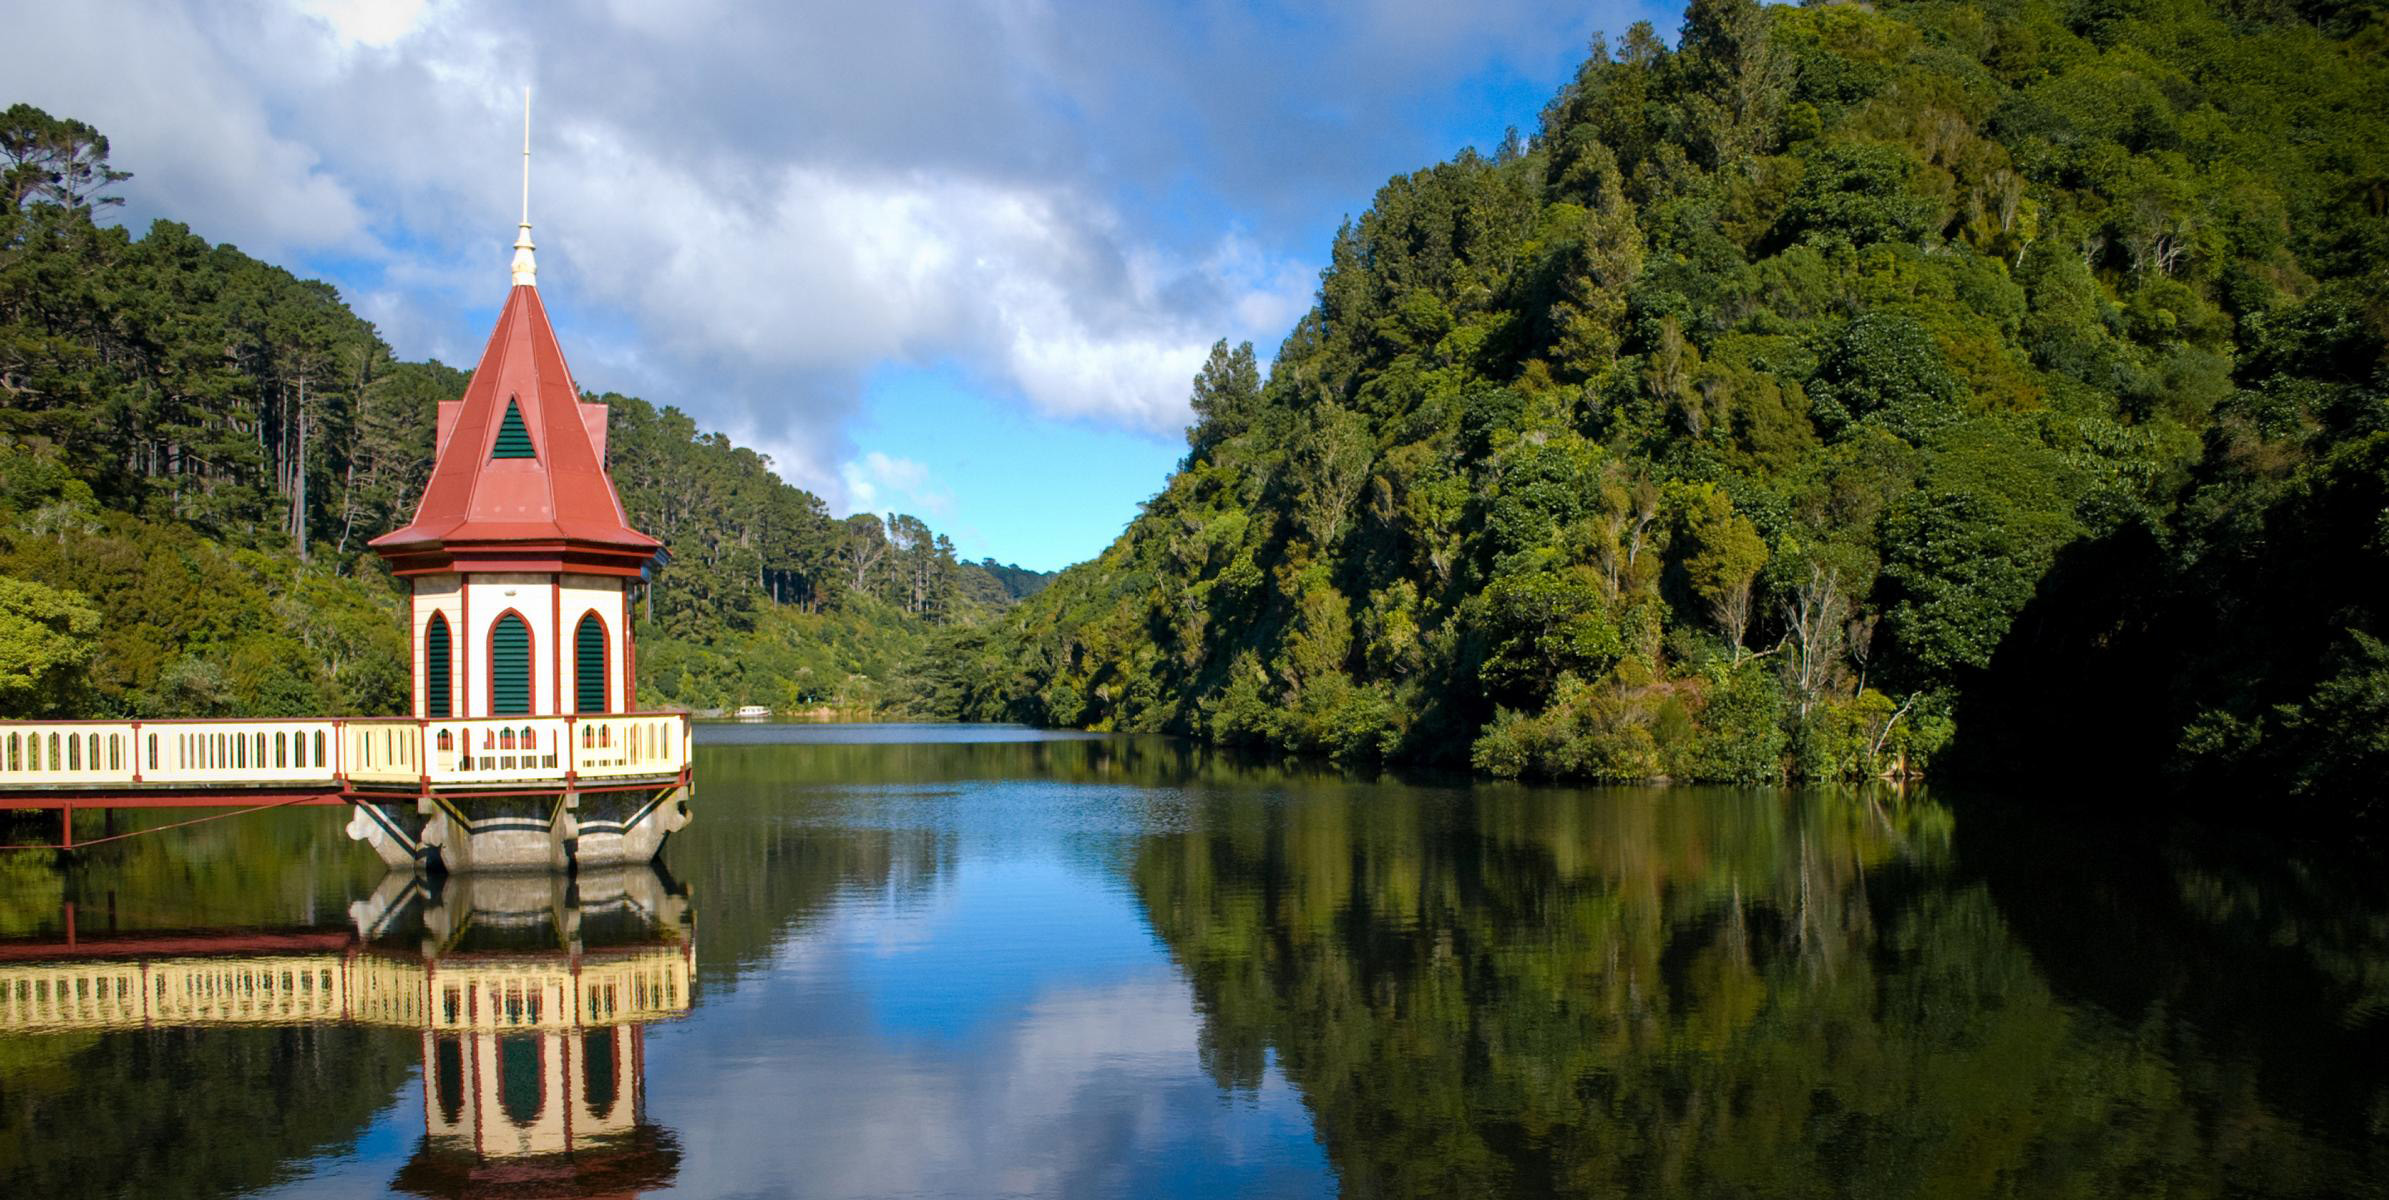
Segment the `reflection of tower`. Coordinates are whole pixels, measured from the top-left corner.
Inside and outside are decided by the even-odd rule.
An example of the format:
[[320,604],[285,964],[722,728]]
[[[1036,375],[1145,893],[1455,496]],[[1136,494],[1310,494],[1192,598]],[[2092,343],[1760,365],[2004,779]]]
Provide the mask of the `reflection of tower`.
[[623,1196],[671,1184],[681,1153],[671,1132],[647,1121],[644,1109],[645,1024],[684,1016],[692,1004],[693,936],[688,897],[655,867],[583,870],[578,876],[527,875],[431,878],[394,871],[371,896],[350,906],[353,928],[120,931],[50,943],[0,942],[0,1035],[229,1026],[249,1027],[349,1023],[416,1031],[421,1039],[425,1131],[421,1148],[392,1181],[398,1191],[430,1196]]
[[397,1190],[425,1196],[626,1194],[670,1185],[677,1172],[679,1149],[669,1133],[644,1121],[644,1038],[640,1025],[625,1024],[574,1031],[424,1033],[425,1141],[392,1184]]
[[433,1146],[490,1158],[572,1153],[575,1149],[623,1138],[635,1129],[643,1113],[643,1036],[638,1026],[625,1025],[577,1032],[427,1034],[423,1035],[426,1135]]
[[680,1156],[674,1137],[644,1119],[644,1024],[686,1012],[693,955],[685,902],[652,869],[640,868],[577,877],[450,878],[436,896],[400,889],[358,908],[361,927],[394,925],[389,905],[420,910],[406,926],[421,932],[424,962],[422,1039],[425,1136],[422,1147],[392,1183],[400,1191],[429,1196],[626,1194],[670,1184]]

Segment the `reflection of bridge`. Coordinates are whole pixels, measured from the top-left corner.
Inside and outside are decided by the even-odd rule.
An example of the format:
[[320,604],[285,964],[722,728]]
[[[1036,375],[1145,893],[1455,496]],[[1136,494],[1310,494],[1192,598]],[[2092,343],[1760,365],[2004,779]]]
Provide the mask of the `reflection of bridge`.
[[351,947],[312,953],[207,955],[0,963],[0,1032],[145,1028],[199,1025],[277,1025],[336,1021],[424,1030],[428,1036],[467,1033],[568,1032],[669,1018],[687,1011],[690,963],[684,946],[661,946],[556,956],[468,955],[430,959]]
[[[678,1149],[670,1133],[644,1121],[644,1025],[688,1012],[694,955],[685,902],[654,871],[584,872],[572,883],[550,877],[450,879],[429,885],[411,875],[392,875],[372,898],[352,906],[354,929],[173,933],[0,945],[0,1034],[351,1023],[421,1031],[425,1143],[393,1183],[399,1190],[428,1195],[626,1192],[667,1185],[677,1172]],[[583,935],[592,919],[631,936],[590,948]]]

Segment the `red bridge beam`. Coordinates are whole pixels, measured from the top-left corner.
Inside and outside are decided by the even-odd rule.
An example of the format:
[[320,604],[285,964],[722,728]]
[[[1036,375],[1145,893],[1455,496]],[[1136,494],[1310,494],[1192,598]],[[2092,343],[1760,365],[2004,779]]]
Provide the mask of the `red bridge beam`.
[[0,963],[25,963],[57,958],[122,958],[313,953],[344,952],[358,940],[351,930],[245,930],[233,932],[165,932],[84,938],[70,936],[64,940],[0,941]]
[[339,787],[314,787],[306,788],[163,788],[121,792],[45,790],[0,791],[0,810],[85,810],[164,808],[243,808],[263,806],[332,806],[346,803],[346,795]]

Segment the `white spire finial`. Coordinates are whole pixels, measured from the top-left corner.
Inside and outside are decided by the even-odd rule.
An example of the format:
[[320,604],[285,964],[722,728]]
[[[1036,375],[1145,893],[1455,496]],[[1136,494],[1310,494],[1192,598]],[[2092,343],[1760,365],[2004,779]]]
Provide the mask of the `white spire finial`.
[[536,268],[528,209],[530,178],[530,90],[527,86],[524,90],[524,122],[522,178],[522,216],[512,262],[512,283],[516,286],[536,286]]

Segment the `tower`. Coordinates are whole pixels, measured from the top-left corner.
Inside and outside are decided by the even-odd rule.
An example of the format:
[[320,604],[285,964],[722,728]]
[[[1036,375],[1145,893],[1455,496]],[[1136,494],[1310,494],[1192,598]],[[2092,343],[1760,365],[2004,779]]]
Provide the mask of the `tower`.
[[411,523],[369,543],[411,588],[412,716],[433,719],[626,712],[635,708],[635,651],[629,628],[628,587],[659,559],[661,543],[631,527],[605,466],[608,409],[602,404],[582,403],[538,293],[528,217],[529,122],[526,92],[523,209],[506,303],[463,398],[439,404],[434,470]]

